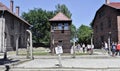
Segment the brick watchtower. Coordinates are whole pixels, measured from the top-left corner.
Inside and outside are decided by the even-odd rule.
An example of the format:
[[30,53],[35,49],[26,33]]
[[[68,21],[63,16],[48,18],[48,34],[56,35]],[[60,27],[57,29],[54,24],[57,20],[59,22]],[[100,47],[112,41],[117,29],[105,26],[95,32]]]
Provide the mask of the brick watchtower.
[[54,53],[54,49],[57,45],[61,45],[63,48],[63,52],[65,53],[69,53],[70,51],[70,39],[71,35],[70,28],[72,20],[65,16],[63,13],[59,12],[58,14],[51,19],[49,21],[51,25],[51,45],[50,50],[51,48],[52,53]]

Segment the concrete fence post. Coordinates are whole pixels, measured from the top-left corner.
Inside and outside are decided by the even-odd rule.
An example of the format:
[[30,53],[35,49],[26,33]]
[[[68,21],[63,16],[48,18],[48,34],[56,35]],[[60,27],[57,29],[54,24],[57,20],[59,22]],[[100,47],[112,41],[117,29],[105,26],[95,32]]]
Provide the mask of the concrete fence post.
[[26,30],[29,34],[29,46],[30,52],[29,50],[30,54],[30,59],[33,59],[33,51],[32,38],[32,32],[30,30]]

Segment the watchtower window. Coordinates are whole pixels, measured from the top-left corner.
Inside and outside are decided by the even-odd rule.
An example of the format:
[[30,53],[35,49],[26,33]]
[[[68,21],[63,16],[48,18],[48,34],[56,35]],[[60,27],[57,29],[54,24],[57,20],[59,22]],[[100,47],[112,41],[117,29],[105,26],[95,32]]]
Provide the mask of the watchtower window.
[[68,23],[64,23],[64,30],[69,30],[69,26]]
[[57,25],[55,24],[51,26],[52,30],[57,30]]
[[58,44],[62,46],[63,42],[64,41],[60,40],[59,39]]
[[63,24],[61,23],[59,23],[58,26],[58,30],[62,30],[63,28],[62,29]]

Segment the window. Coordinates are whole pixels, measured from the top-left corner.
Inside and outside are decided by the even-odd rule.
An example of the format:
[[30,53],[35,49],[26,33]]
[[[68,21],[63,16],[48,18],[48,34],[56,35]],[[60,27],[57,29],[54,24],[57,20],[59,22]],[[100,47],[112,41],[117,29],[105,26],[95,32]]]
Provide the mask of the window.
[[61,47],[63,43],[63,41],[61,40],[59,40],[58,43]]
[[100,13],[99,11],[99,18],[103,17],[105,14],[104,10],[103,9]]
[[52,30],[57,30],[57,25],[55,24],[54,23],[51,27]]
[[58,26],[58,30],[62,30],[63,28],[62,29],[63,24],[61,23],[59,23]]
[[69,26],[68,23],[64,23],[64,30],[69,30]]
[[54,30],[54,25],[53,26],[52,24],[51,29]]

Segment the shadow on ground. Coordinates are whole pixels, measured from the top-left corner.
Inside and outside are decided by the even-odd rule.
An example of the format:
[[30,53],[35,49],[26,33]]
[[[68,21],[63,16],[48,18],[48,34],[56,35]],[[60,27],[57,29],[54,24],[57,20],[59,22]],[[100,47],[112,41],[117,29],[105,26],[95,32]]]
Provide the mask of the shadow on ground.
[[14,63],[20,61],[20,60],[7,59],[0,59],[0,65],[2,65]]

